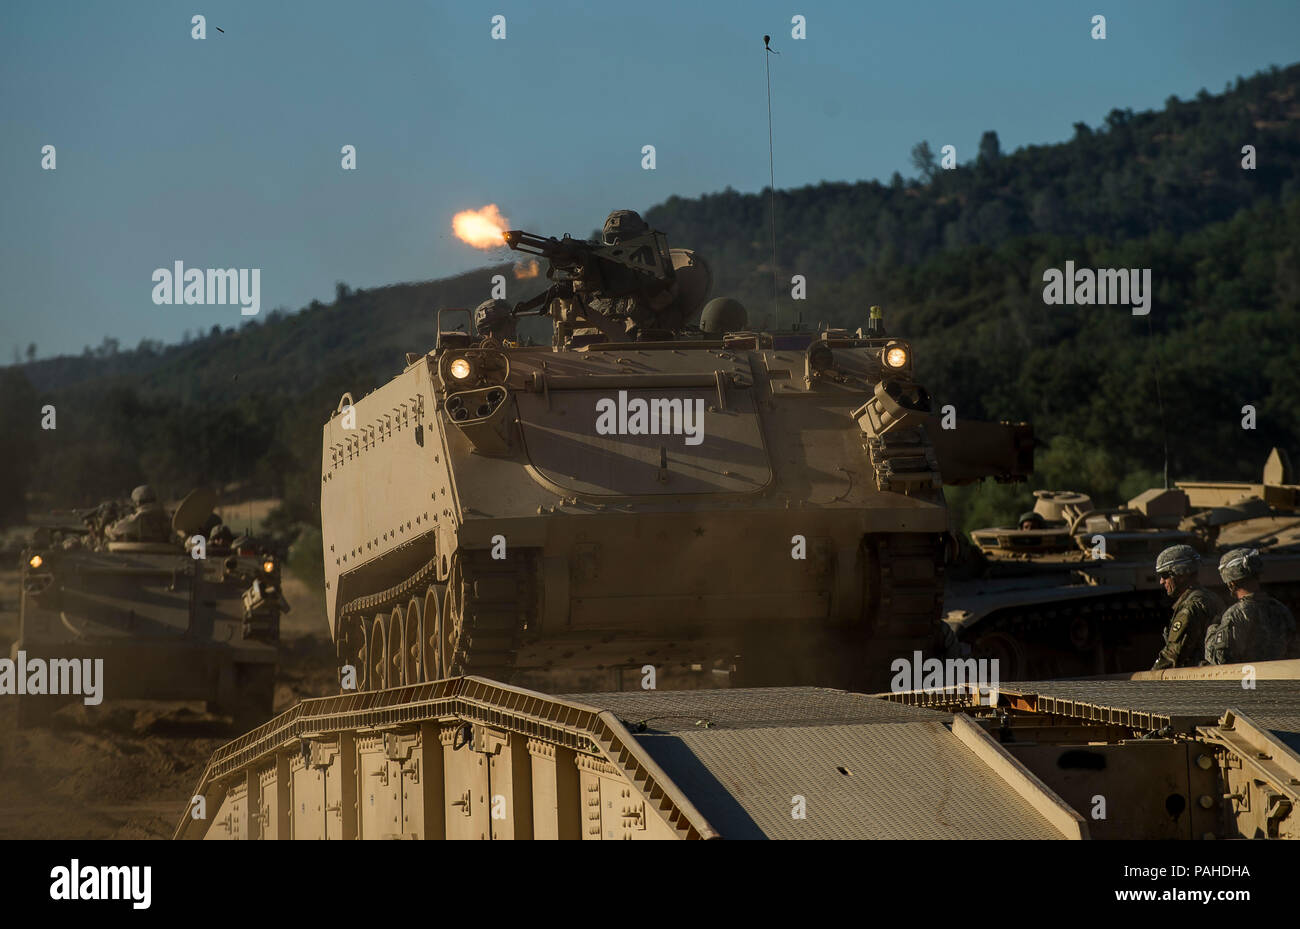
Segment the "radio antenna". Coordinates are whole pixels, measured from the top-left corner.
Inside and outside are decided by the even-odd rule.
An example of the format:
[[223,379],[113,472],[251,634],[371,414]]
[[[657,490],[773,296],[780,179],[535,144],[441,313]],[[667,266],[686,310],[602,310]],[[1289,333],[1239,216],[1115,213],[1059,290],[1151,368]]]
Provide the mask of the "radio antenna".
[[776,196],[774,180],[774,168],[770,73],[770,55],[780,53],[770,48],[770,35],[764,35],[765,55],[765,64],[767,79],[767,110],[769,129],[769,174],[771,205],[772,277],[773,275],[773,329],[779,329],[778,282],[776,224]]
[[1158,348],[1156,344],[1150,316],[1148,313],[1147,322],[1149,339],[1152,355],[1152,365],[1158,409],[1161,426],[1164,459],[1163,466],[1164,489],[1168,490],[1170,486],[1169,479],[1169,446],[1168,435],[1160,385],[1160,378]]

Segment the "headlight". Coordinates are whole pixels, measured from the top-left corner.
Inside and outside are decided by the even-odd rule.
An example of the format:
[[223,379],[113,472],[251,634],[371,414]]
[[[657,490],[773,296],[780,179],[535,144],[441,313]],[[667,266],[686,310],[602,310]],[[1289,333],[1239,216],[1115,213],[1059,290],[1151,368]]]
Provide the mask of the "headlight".
[[275,562],[271,559],[267,559],[263,562],[262,567],[263,571],[268,574],[272,573],[275,569]]
[[887,366],[895,369],[899,369],[905,367],[908,361],[908,354],[906,349],[900,346],[894,346],[886,349],[884,359]]
[[38,554],[34,554],[30,558],[28,562],[30,568],[34,569],[38,569],[42,566],[43,562],[42,556]]
[[464,380],[469,378],[472,370],[470,362],[465,358],[455,358],[449,365],[449,371],[452,376],[458,380]]

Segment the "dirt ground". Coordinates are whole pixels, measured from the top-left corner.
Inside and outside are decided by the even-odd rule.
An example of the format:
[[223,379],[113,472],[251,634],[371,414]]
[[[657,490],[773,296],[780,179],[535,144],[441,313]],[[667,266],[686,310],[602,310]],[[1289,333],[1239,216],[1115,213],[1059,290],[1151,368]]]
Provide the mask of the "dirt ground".
[[[106,702],[98,707],[71,705],[57,711],[49,728],[16,729],[14,697],[0,696],[0,839],[67,838],[170,838],[213,750],[239,735],[224,718],[208,714],[201,703]],[[302,699],[336,692],[333,654],[320,601],[306,585],[287,577],[283,588],[293,610],[282,619],[282,638],[275,704],[277,714]],[[6,657],[18,631],[19,577],[16,570],[0,571],[0,657]]]

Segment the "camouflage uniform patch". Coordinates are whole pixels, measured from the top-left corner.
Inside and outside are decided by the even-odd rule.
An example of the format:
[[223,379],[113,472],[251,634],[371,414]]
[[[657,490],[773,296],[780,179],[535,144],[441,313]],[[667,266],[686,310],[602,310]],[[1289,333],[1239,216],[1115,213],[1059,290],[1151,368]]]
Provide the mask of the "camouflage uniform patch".
[[1201,587],[1193,585],[1183,592],[1175,602],[1170,624],[1164,631],[1164,645],[1152,669],[1157,670],[1176,667],[1194,667],[1201,663],[1203,656],[1203,646],[1207,629],[1218,618],[1224,607],[1217,596]]
[[1233,604],[1226,610],[1218,624],[1209,627],[1205,641],[1205,653],[1208,664],[1227,664],[1284,659],[1295,654],[1297,629],[1295,618],[1287,607],[1267,593],[1262,592],[1245,596]]

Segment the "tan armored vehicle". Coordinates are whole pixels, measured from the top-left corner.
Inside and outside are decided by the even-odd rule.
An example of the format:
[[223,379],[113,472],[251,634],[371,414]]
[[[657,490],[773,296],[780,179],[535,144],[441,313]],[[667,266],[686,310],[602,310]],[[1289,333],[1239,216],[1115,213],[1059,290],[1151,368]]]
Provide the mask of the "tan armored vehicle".
[[[854,682],[882,686],[891,658],[930,648],[941,638],[942,540],[949,524],[941,486],[986,475],[1015,480],[1030,472],[1032,441],[1028,425],[968,423],[941,430],[905,340],[885,337],[878,317],[856,332],[748,332],[733,300],[722,303],[696,327],[667,331],[617,315],[617,303],[658,287],[692,292],[688,321],[702,302],[696,264],[670,253],[658,233],[610,247],[508,232],[506,242],[549,258],[552,287],[529,303],[555,320],[556,346],[512,347],[442,323],[434,351],[410,354],[400,375],[360,400],[345,394],[323,431],[321,505],[328,613],[341,667],[362,691],[468,673],[544,687],[573,686],[546,675],[583,668],[660,675],[735,668],[746,682]],[[590,296],[612,294],[605,313]]]
[[1173,488],[1147,490],[1120,507],[1098,508],[1086,494],[1037,490],[1034,511],[1040,518],[1042,528],[981,529],[970,533],[985,562],[976,576],[960,580],[950,578],[945,603],[948,624],[977,657],[999,658],[1005,678],[1040,679],[1069,675],[1131,672],[1149,669],[1162,644],[1161,633],[1170,616],[1170,602],[1161,592],[1154,568],[1158,553],[1169,546],[1187,543],[1204,555],[1198,581],[1229,603],[1216,567],[1220,554],[1237,547],[1258,548],[1266,565],[1262,578],[1266,590],[1297,612],[1300,607],[1300,489],[1284,452],[1275,448],[1266,462],[1260,482],[1177,482]]
[[99,700],[106,704],[124,700],[205,701],[212,712],[233,717],[236,728],[247,728],[271,716],[281,613],[289,609],[280,592],[279,561],[246,537],[225,544],[194,541],[212,510],[213,494],[199,489],[184,500],[172,517],[168,541],[120,541],[106,538],[102,506],[86,518],[88,529],[40,528],[22,556],[20,629],[10,655],[16,671],[19,725],[41,724],[59,707],[86,697],[57,685],[76,679],[84,690],[87,661],[102,660]]

